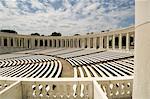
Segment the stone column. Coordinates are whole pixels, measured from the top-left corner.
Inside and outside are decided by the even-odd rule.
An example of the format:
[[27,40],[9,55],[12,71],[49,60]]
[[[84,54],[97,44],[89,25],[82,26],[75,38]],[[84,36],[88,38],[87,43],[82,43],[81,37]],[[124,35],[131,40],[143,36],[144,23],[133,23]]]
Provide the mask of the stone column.
[[128,32],[126,35],[126,50],[129,50],[129,41],[130,39],[129,38],[130,36]]
[[[25,38],[25,48],[28,48],[28,40],[29,39]],[[17,46],[17,41],[16,44]]]
[[81,40],[81,48],[85,48],[85,41],[83,37]]
[[107,35],[107,49],[109,49],[109,35]]
[[97,43],[96,45],[97,41],[96,43],[97,37],[94,37],[93,40],[93,48],[97,49],[95,48],[97,48]]
[[115,49],[115,33],[112,38],[112,49]]
[[54,48],[54,39],[52,39],[52,48]]
[[43,39],[43,46],[41,47],[45,47],[45,39]]
[[61,40],[61,48],[63,48],[63,40],[61,38],[60,42]]
[[66,38],[65,43],[66,48],[68,48],[68,38],[67,40]]
[[16,47],[20,47],[20,38],[18,36],[18,46]]
[[33,38],[31,38],[31,42],[32,46],[31,44],[32,48],[35,48],[35,39]]
[[13,39],[13,47],[16,47],[16,42],[14,36]]
[[1,37],[1,46],[4,46],[4,37]]
[[11,38],[7,37],[7,47],[10,47],[10,39]]
[[122,47],[122,34],[120,32],[119,37],[119,48],[121,51]]
[[37,41],[38,39],[38,46],[37,46],[39,49],[40,45],[40,39],[38,37]]
[[78,42],[76,42],[77,46],[78,49],[79,47],[79,39],[78,37],[76,41]]
[[70,48],[73,48],[72,41],[72,39],[69,40],[70,44]]
[[87,48],[90,48],[90,38],[87,38]]
[[136,0],[136,5],[135,9],[136,13],[135,28],[135,66],[134,71],[135,69],[134,78],[133,95],[133,99],[150,99],[150,53],[149,55],[150,47],[150,0]]
[[56,39],[56,47],[57,49],[59,45],[58,44],[58,39]]
[[47,47],[50,47],[50,39],[47,39]]
[[68,46],[68,48],[71,48],[70,43],[70,39],[67,40]]
[[70,42],[70,48],[73,48],[72,41],[72,37],[69,42]]
[[101,36],[100,39],[100,48],[103,49],[103,36]]

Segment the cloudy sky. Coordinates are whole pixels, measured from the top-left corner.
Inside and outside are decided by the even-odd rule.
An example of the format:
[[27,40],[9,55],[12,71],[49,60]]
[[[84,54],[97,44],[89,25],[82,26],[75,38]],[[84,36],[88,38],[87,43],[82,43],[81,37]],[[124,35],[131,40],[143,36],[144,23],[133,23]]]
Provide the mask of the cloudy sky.
[[135,3],[134,0],[0,0],[0,28],[3,29],[14,29],[21,34],[28,34],[37,32],[41,34],[48,35],[55,31],[60,32],[64,35],[72,35],[76,33],[85,34],[89,32],[96,32],[109,29],[113,29],[126,27],[130,26],[134,24],[134,7]]

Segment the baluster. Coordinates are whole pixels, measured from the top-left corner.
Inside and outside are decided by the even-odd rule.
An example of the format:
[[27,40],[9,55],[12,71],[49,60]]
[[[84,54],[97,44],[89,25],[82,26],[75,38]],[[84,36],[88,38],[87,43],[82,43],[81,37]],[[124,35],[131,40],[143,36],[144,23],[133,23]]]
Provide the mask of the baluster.
[[43,85],[42,90],[42,94],[41,92],[42,96],[43,94],[42,99],[46,99],[47,98],[46,93],[47,95],[46,89],[46,85],[48,84],[42,83],[42,87]]
[[68,99],[74,99],[75,94],[76,96],[76,92],[77,84],[76,83],[72,83],[69,85],[70,89],[70,98]]
[[77,95],[77,83],[73,84],[73,97],[76,97]]
[[40,99],[39,95],[40,97],[40,86],[39,88],[40,84],[38,83],[36,83],[36,99]]
[[77,93],[76,91],[77,94],[75,98],[76,99],[81,99],[80,95],[81,91],[81,84],[79,83],[77,83]]
[[[37,89],[38,87],[36,82],[34,82],[34,84],[32,86],[32,93],[33,99],[35,98],[36,99],[37,95]],[[29,94],[29,96],[30,96],[30,95]]]
[[49,92],[50,94],[50,87],[47,83],[45,86],[45,94],[48,99],[50,96]]
[[84,92],[85,88],[84,90],[84,84],[79,85],[81,86],[81,90],[80,95],[81,98],[84,97]]

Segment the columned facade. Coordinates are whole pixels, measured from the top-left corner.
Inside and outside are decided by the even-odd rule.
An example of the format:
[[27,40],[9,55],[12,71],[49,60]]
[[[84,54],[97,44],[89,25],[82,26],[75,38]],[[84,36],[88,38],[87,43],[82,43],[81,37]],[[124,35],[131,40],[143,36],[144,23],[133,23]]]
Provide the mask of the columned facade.
[[8,47],[30,49],[41,48],[45,47],[56,48],[90,48],[101,49],[114,50],[119,48],[119,50],[123,50],[121,49],[128,50],[133,49],[134,45],[134,27],[130,27],[125,29],[108,32],[100,33],[96,33],[87,35],[79,36],[62,36],[58,37],[38,36],[32,36],[20,35],[4,33],[0,33],[0,47]]

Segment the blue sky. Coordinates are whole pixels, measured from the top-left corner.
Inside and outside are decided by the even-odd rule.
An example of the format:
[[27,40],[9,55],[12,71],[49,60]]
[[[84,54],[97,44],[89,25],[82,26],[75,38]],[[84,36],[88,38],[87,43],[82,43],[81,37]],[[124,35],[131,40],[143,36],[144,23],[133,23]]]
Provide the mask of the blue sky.
[[135,1],[133,0],[0,0],[0,28],[3,29],[14,29],[20,33],[21,34],[28,34],[37,32],[41,34],[48,35],[55,31],[60,32],[64,35],[72,35],[76,33],[85,34],[89,32],[99,32],[103,30],[122,28],[134,25],[134,11]]

